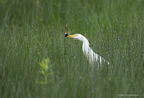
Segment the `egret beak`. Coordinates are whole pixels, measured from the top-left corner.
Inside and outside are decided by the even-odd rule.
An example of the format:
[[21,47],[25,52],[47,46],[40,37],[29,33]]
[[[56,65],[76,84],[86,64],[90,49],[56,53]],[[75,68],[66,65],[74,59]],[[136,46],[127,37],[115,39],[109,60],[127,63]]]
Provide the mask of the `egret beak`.
[[64,37],[72,38],[78,36],[76,35],[68,35]]

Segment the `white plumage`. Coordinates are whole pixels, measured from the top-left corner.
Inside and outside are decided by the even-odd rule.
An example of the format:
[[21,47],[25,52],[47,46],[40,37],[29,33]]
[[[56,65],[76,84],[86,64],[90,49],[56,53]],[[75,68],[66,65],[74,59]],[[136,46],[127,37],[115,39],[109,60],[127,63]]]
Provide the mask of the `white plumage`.
[[65,34],[65,37],[77,39],[75,40],[79,40],[83,42],[82,46],[82,50],[87,59],[92,66],[95,62],[99,64],[97,65],[100,65],[100,67],[102,63],[105,62],[108,64],[110,63],[102,57],[95,53],[89,46],[89,42],[84,36],[80,34],[76,34],[72,35]]

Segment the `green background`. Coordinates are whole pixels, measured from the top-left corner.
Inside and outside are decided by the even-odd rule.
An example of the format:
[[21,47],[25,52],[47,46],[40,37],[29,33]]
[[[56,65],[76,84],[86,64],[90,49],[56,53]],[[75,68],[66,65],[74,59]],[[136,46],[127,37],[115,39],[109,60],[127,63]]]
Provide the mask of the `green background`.
[[[0,97],[3,98],[126,98],[132,94],[137,98],[144,98],[144,0],[0,0]],[[91,48],[97,53],[109,61],[111,65],[103,65],[103,69],[99,70],[95,67],[91,68],[83,54],[81,48],[82,42],[71,39],[65,38],[64,33],[66,32],[65,25],[68,23],[69,34],[81,33],[89,40]],[[49,60],[47,74],[43,75],[41,72],[42,70],[39,63],[47,58],[51,59]],[[38,83],[38,81],[44,81],[45,76],[47,79],[46,84]],[[112,72],[108,67],[110,67],[113,66]]]

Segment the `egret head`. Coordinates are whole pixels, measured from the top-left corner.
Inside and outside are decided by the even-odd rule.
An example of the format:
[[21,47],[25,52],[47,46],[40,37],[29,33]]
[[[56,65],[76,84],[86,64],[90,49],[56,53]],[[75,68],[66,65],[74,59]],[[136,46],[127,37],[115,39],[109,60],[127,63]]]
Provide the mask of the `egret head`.
[[89,45],[89,42],[83,35],[79,34],[69,35],[65,33],[65,37],[70,38],[72,38],[83,42],[84,43],[86,44],[84,45]]
[[65,37],[70,38],[72,38],[78,40],[83,41],[84,36],[80,34],[68,35],[69,34],[66,35],[65,33]]

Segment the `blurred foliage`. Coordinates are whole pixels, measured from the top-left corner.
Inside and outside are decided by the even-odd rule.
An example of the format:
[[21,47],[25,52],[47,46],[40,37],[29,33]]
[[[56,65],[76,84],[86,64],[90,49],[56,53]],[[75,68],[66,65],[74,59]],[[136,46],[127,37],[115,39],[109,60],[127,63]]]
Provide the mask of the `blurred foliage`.
[[[137,1],[127,0],[59,0],[0,0],[0,83],[1,81],[0,90],[0,98],[5,98],[55,98],[115,98],[119,97],[118,94],[139,94],[140,98],[144,98],[144,37],[143,39],[144,33],[144,0],[138,0]],[[66,23],[70,24],[68,29],[70,34],[79,33],[83,34],[90,42],[90,47],[97,53],[109,61],[114,67],[112,72],[104,66],[105,70],[99,71],[95,68],[92,69],[89,65],[81,50],[81,42],[70,39],[64,38],[65,28]],[[45,86],[38,83],[39,81]]]

